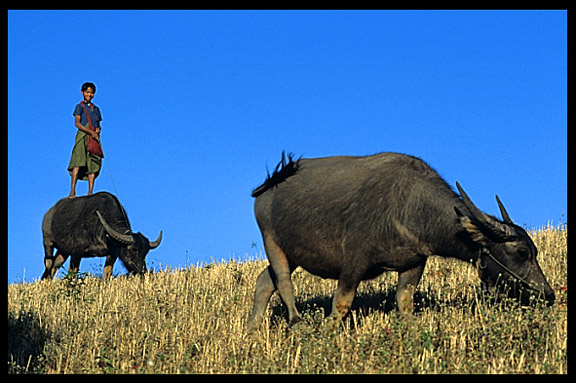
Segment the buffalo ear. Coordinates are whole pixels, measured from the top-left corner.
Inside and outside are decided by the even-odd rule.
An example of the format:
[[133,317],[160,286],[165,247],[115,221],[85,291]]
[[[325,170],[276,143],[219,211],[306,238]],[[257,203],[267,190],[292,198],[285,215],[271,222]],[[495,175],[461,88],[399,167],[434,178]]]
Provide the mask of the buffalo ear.
[[456,214],[458,215],[458,219],[460,224],[466,231],[470,236],[473,242],[477,243],[483,246],[487,245],[487,239],[485,235],[481,231],[477,225],[468,217],[464,215],[455,207]]

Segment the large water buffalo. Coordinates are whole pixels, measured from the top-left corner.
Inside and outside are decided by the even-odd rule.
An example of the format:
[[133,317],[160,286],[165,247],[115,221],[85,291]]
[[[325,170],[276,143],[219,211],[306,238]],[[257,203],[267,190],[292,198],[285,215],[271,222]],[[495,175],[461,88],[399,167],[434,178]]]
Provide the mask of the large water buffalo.
[[[59,201],[45,214],[42,225],[43,239],[45,254],[44,262],[46,269],[41,279],[52,278],[67,258],[71,256],[69,273],[77,273],[82,257],[106,257],[103,276],[107,279],[111,276],[115,261],[119,257],[130,273],[137,274],[144,273],[146,269],[145,257],[150,249],[158,247],[162,238],[162,230],[156,241],[150,242],[142,233],[133,233],[125,211],[116,197],[106,192],[101,192],[96,194],[72,199],[66,198]],[[56,255],[53,254],[56,247]]]
[[505,287],[510,295],[526,303],[533,297],[543,298],[551,305],[556,298],[537,262],[537,249],[525,230],[513,223],[497,196],[503,221],[479,211],[457,182],[460,197],[430,166],[418,158],[398,153],[385,153],[364,157],[333,157],[295,160],[290,154],[287,161],[283,153],[281,162],[263,184],[253,191],[255,216],[260,229],[270,266],[259,275],[255,291],[253,310],[248,323],[248,330],[254,330],[259,324],[272,293],[277,289],[288,310],[290,326],[301,320],[295,305],[291,274],[298,265],[317,276],[339,280],[333,299],[331,316],[341,319],[349,312],[359,281],[373,278],[386,271],[398,271],[397,304],[400,313],[408,314],[413,311],[413,295],[421,277],[428,257],[433,255],[455,258],[477,264],[482,283],[489,288]]

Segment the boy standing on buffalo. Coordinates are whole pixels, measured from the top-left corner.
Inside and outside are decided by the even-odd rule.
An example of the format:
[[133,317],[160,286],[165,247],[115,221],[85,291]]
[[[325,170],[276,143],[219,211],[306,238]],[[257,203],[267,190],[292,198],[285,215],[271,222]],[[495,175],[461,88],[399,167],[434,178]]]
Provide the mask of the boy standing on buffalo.
[[[89,135],[99,142],[99,137],[101,129],[100,122],[102,119],[100,109],[91,102],[96,91],[96,87],[93,83],[87,82],[82,85],[81,90],[83,100],[76,106],[73,114],[75,119],[75,126],[78,130],[76,136],[75,143],[68,168],[68,170],[72,178],[71,183],[71,190],[68,198],[75,198],[75,188],[78,179],[84,180],[88,180],[89,186],[88,196],[92,194],[95,179],[99,174],[101,166],[101,158],[91,155],[87,149]],[[91,124],[94,130],[89,129]]]

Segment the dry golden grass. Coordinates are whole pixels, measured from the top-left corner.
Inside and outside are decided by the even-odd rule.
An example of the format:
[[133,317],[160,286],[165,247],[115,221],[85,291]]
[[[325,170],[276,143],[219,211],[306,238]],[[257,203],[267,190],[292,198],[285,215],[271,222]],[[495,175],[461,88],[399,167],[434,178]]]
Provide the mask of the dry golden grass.
[[86,276],[73,281],[65,280],[8,285],[8,372],[70,373],[567,373],[567,225],[533,231],[532,235],[539,250],[539,263],[558,297],[554,307],[523,308],[509,302],[490,304],[483,301],[478,293],[479,281],[472,266],[456,261],[434,258],[430,260],[418,289],[416,314],[412,320],[404,320],[393,307],[396,273],[388,273],[361,285],[351,312],[342,324],[333,329],[326,318],[336,281],[319,279],[299,269],[293,275],[298,307],[305,321],[298,328],[288,330],[283,306],[277,294],[273,295],[263,327],[253,335],[245,336],[245,326],[252,307],[252,296],[257,275],[267,266],[267,261],[221,263],[181,270],[166,270],[140,278],[119,277],[108,281]]

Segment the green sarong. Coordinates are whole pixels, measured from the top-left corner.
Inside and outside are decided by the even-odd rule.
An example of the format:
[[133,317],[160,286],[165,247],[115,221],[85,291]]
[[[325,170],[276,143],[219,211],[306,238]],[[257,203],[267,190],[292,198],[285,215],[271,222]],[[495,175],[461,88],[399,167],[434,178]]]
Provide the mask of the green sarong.
[[[87,150],[88,138],[88,134],[78,129],[78,131],[75,139],[75,143],[68,168],[70,175],[75,167],[79,167],[78,178],[80,180],[88,180],[88,174],[94,174],[97,178],[100,172],[102,159],[96,156],[90,155]],[[89,124],[86,124],[87,129]]]

